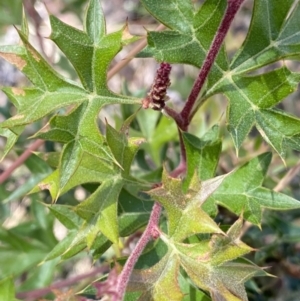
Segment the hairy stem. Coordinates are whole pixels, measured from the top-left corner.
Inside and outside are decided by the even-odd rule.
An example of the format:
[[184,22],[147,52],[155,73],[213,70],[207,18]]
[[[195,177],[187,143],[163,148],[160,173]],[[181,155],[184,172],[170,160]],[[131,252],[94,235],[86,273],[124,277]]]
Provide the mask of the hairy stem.
[[226,11],[218,30],[213,40],[207,55],[198,75],[191,92],[185,105],[180,114],[181,117],[184,121],[183,127],[187,129],[188,126],[191,120],[191,114],[193,107],[202,88],[212,67],[214,62],[221,47],[225,37],[234,18],[244,0],[228,0]]
[[148,224],[145,230],[133,251],[127,260],[125,265],[121,273],[118,278],[116,289],[118,296],[117,301],[122,301],[124,297],[126,290],[127,285],[129,281],[131,274],[137,261],[144,249],[147,244],[152,238],[155,231],[158,225],[161,212],[161,206],[159,203],[155,203],[152,210]]
[[179,166],[172,172],[172,176],[176,177],[181,174],[185,172],[186,166],[186,153],[182,137],[181,131],[187,131],[191,120],[193,116],[193,112],[192,111],[196,101],[203,86],[211,69],[219,51],[223,43],[224,39],[235,16],[238,11],[244,0],[228,0],[228,4],[224,16],[217,32],[213,40],[207,55],[197,78],[192,89],[190,94],[184,107],[180,113],[178,113],[171,108],[166,106],[162,109],[167,115],[174,119],[179,129],[180,142],[181,152],[181,160]]
[[179,129],[182,129],[180,130],[185,131],[184,126],[184,121],[179,113],[178,113],[173,109],[167,106],[165,106],[162,110],[163,113],[168,116],[172,118],[176,123]]
[[185,174],[186,172],[186,162],[182,160],[181,161],[177,167],[171,172],[170,171],[170,176],[174,178],[178,178],[180,176]]

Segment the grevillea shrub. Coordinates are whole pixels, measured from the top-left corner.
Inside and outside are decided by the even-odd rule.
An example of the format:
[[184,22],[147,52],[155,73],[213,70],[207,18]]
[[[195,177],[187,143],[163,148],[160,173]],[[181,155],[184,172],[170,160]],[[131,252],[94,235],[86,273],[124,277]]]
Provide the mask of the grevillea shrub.
[[[287,210],[300,208],[299,201],[263,183],[273,154],[279,162],[286,162],[290,153],[300,150],[300,119],[278,108],[278,104],[295,91],[300,80],[300,73],[291,71],[285,64],[286,59],[298,60],[300,53],[300,5],[298,1],[255,0],[250,27],[243,45],[232,57],[228,55],[223,41],[245,0],[207,0],[197,4],[190,0],[144,0],[140,1],[152,17],[165,26],[162,31],[147,31],[147,45],[135,56],[155,60],[159,65],[152,84],[141,97],[115,93],[107,86],[109,65],[122,48],[143,38],[129,34],[130,20],[119,30],[108,34],[100,1],[90,0],[87,7],[82,31],[67,25],[54,16],[50,16],[52,32],[50,37],[74,68],[78,81],[72,81],[59,74],[29,42],[26,16],[19,31],[20,44],[0,47],[0,56],[18,68],[30,82],[28,86],[2,88],[16,109],[12,117],[1,123],[0,134],[7,138],[3,158],[9,153],[28,125],[35,125],[31,140],[35,140],[33,150],[46,141],[52,143],[53,149],[35,153],[25,162],[33,175],[32,181],[18,188],[14,195],[6,193],[2,206],[27,193],[33,218],[12,228],[0,227],[0,293],[2,300],[38,299],[52,291],[58,300],[177,300],[248,301],[245,283],[257,276],[270,277],[268,270],[251,262],[247,256],[258,251],[241,240],[242,236],[250,225],[261,228],[263,210]],[[50,284],[59,266],[87,252],[93,258],[96,268],[95,273],[86,277],[85,288],[64,291],[59,289],[69,284],[65,282],[38,290],[41,286]],[[181,110],[174,105],[168,91],[177,87],[171,83],[172,64],[188,64],[200,69]],[[200,136],[189,129],[192,123],[216,94],[222,94],[228,101],[226,115]],[[228,151],[228,132],[236,151],[234,165],[246,140],[256,140],[262,147],[256,152],[249,152],[234,169],[219,168],[219,159]],[[123,119],[122,124],[114,126],[99,117],[99,112],[107,106],[118,103]],[[64,238],[58,241],[53,234],[54,217],[69,230]],[[80,186],[87,196],[82,202],[63,197]],[[225,209],[236,217],[224,224],[219,213]],[[115,254],[100,266],[99,261],[108,249]],[[268,72],[263,67],[276,62],[282,62]],[[125,246],[131,251],[128,258],[121,253]],[[168,155],[167,146],[176,153],[172,160]],[[254,126],[257,132],[247,137]],[[221,124],[226,119],[227,131]],[[14,283],[18,292],[15,297]]]

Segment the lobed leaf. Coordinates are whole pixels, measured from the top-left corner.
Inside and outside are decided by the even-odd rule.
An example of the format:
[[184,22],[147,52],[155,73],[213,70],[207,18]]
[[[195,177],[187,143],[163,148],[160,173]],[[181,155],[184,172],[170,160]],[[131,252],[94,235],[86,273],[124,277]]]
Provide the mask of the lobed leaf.
[[266,173],[272,157],[271,153],[264,153],[250,161],[234,171],[226,177],[217,189],[203,206],[206,211],[211,213],[216,212],[216,204],[220,204],[238,215],[243,214],[245,219],[256,225],[260,226],[262,215],[262,209],[267,208],[275,210],[286,210],[300,208],[300,202],[286,195],[261,187]]
[[179,271],[179,263],[175,258],[168,255],[165,255],[157,264],[151,267],[151,269],[147,270],[134,271],[132,274],[130,279],[129,290],[130,291],[142,290],[143,292],[137,301],[147,300],[151,300],[156,301],[160,300],[164,301],[171,300],[178,301],[182,300],[183,296],[177,280]]
[[197,233],[223,233],[220,229],[201,207],[202,204],[215,189],[219,186],[221,182],[220,180],[217,184],[208,182],[211,185],[206,185],[204,181],[202,185],[196,181],[193,188],[188,190],[187,194],[184,194],[181,180],[172,178],[167,175],[165,170],[162,177],[162,186],[154,189],[148,192],[152,198],[163,205],[167,213],[168,219],[168,234],[176,240],[182,240],[191,235]]
[[188,187],[196,169],[200,179],[202,180],[206,180],[214,177],[222,147],[222,144],[219,138],[219,126],[215,126],[207,132],[201,139],[191,134],[187,133],[183,133],[183,139],[186,150],[187,164],[187,172],[184,184],[184,187]]
[[[299,27],[298,20],[300,13],[299,3],[295,4],[293,0],[285,1],[283,6],[278,1],[263,1],[255,0],[251,24],[244,44],[231,61],[229,74],[224,75],[222,79],[214,84],[214,86],[208,89],[206,97],[219,92],[224,93],[229,100],[230,104],[227,111],[228,129],[232,136],[237,151],[246,137],[254,125],[255,125],[263,137],[274,149],[284,161],[288,147],[296,150],[300,149],[299,130],[300,120],[295,117],[273,108],[276,104],[280,102],[297,88],[300,78],[300,74],[291,72],[285,67],[261,75],[247,76],[245,73],[285,58],[292,58],[300,54],[299,35],[295,33],[295,28]],[[281,131],[284,125],[285,131]]]
[[100,186],[90,197],[80,204],[75,208],[75,212],[80,216],[86,220],[90,221],[96,218],[94,232],[95,230],[95,235],[99,232],[101,232],[113,242],[116,243],[118,242],[119,233],[118,228],[117,209],[117,205],[118,197],[123,185],[121,178],[117,178],[105,181],[100,185]]
[[81,31],[67,25],[52,17],[52,38],[65,53],[67,58],[73,63],[82,82],[83,87],[60,76],[30,44],[23,31],[18,31],[23,45],[17,46],[0,46],[0,56],[12,63],[28,77],[32,84],[30,88],[5,88],[4,91],[18,109],[18,114],[2,123],[2,134],[8,137],[6,154],[22,131],[17,132],[17,127],[29,124],[50,114],[63,107],[74,105],[75,109],[66,116],[54,116],[50,122],[50,132],[45,131],[34,136],[55,141],[66,143],[61,157],[59,179],[57,183],[58,189],[54,197],[58,196],[71,179],[83,159],[84,151],[109,162],[116,162],[110,152],[108,147],[103,146],[103,139],[96,124],[96,119],[101,108],[107,104],[122,103],[140,103],[139,99],[116,94],[109,90],[106,83],[107,68],[116,54],[121,50],[122,46],[136,40],[128,32],[127,26],[117,32],[107,35],[103,15],[99,1],[91,0],[87,12],[85,20],[85,31]]
[[[103,137],[98,128],[97,119],[100,110],[107,104],[125,103],[130,104],[140,104],[140,100],[135,98],[116,94],[107,87],[107,69],[116,54],[126,45],[138,39],[130,35],[127,24],[119,31],[107,34],[102,10],[99,0],[90,0],[84,22],[84,30],[78,30],[51,16],[52,31],[51,38],[61,49],[74,67],[81,81],[81,85],[64,78],[55,71],[29,42],[26,20],[23,21],[22,30],[18,32],[23,43],[18,46],[0,46],[0,56],[12,63],[29,78],[32,86],[25,88],[3,88],[17,109],[18,113],[1,124],[1,134],[8,138],[5,154],[9,151],[23,130],[24,126],[54,113],[48,124],[32,137],[65,144],[58,159],[57,153],[51,156],[51,164],[58,169],[49,174],[43,174],[42,180],[33,190],[31,185],[26,185],[26,192],[31,189],[30,194],[42,190],[49,190],[53,200],[57,200],[60,195],[79,185],[89,183],[96,183],[100,186],[89,198],[74,209],[63,207],[50,207],[53,214],[71,231],[69,236],[48,254],[47,260],[59,256],[66,258],[70,257],[87,247],[91,248],[96,241],[100,250],[100,244],[109,245],[106,239],[99,238],[105,236],[113,242],[117,242],[119,233],[118,220],[118,200],[120,191],[124,185],[138,183],[130,174],[130,166],[142,139],[127,139],[124,132],[113,132],[112,128],[108,126],[107,140]],[[124,217],[125,226],[120,229],[129,232],[141,225],[141,215],[137,215],[135,219]],[[64,116],[58,114],[56,110],[73,105]],[[143,218],[149,214],[142,214]],[[73,232],[76,228],[77,233]]]
[[[102,10],[99,1],[95,0],[91,0],[88,5],[84,23],[85,30],[81,31],[62,22],[54,16],[50,16],[50,20],[53,32],[50,37],[64,53],[74,67],[85,89],[91,92],[95,92],[99,95],[115,97],[118,98],[118,96],[109,91],[107,87],[107,80],[106,75],[108,67],[112,60],[121,49],[125,45],[129,42],[136,40],[128,33],[127,26],[116,32],[110,34],[106,34],[106,28]],[[125,98],[119,96],[120,99]]]
[[34,87],[24,88],[4,88],[3,90],[18,109],[18,114],[7,120],[2,123],[2,127],[13,127],[31,123],[45,116],[59,108],[67,106],[76,103],[81,103],[87,99],[87,93],[80,87],[76,84],[65,80],[53,70],[34,48],[28,42],[21,32],[18,32],[24,45],[20,46],[0,46],[0,56],[16,66],[21,71],[25,74],[32,83]]
[[[290,94],[297,89],[300,78],[300,74],[291,72],[285,67],[260,75],[248,76],[246,73],[286,58],[294,58],[300,54],[300,35],[295,33],[296,28],[299,28],[300,5],[292,0],[286,1],[283,6],[277,1],[265,1],[255,0],[251,24],[246,40],[229,64],[224,48],[221,49],[209,75],[207,83],[198,102],[195,106],[192,117],[204,100],[217,93],[224,93],[229,101],[227,113],[228,129],[233,139],[237,152],[254,125],[255,125],[263,137],[284,160],[288,147],[300,151],[300,120],[295,117],[273,108],[277,104]],[[224,13],[226,1],[218,0],[206,0],[198,10],[188,1],[181,0],[175,1],[155,1],[143,0],[142,2],[148,11],[158,20],[170,29],[163,32],[148,32],[148,47],[140,56],[154,56],[157,60],[172,63],[190,64],[200,68],[205,58]]]
[[129,176],[132,162],[140,146],[145,140],[142,138],[135,138],[127,139],[126,135],[123,130],[119,131],[116,130],[107,123],[106,130],[106,139],[109,146],[113,154],[117,161],[123,169],[122,174],[125,177]]
[[[169,0],[164,1],[154,0],[141,0],[142,3],[152,16],[162,23],[166,25],[170,30],[162,32],[148,32],[148,46],[139,56],[153,56],[159,61],[163,61],[171,63],[179,63],[190,64],[199,67],[202,65],[211,42],[217,30],[219,24],[223,16],[226,6],[226,0],[215,0],[205,1],[200,9],[196,9],[191,1],[179,0],[175,1]],[[212,69],[209,79],[212,83],[221,78],[223,73],[229,68],[224,48],[222,48]]]
[[142,292],[138,300],[183,300],[183,295],[182,290],[179,284],[180,274],[180,267],[182,267],[187,274],[198,287],[206,291],[210,292],[213,301],[223,300],[248,301],[244,285],[248,279],[254,276],[263,276],[267,275],[263,270],[252,264],[248,264],[231,261],[254,250],[239,240],[242,227],[242,217],[227,231],[226,235],[222,234],[214,234],[212,238],[207,240],[203,240],[198,243],[190,244],[175,241],[174,237],[162,234],[161,238],[168,247],[168,252],[154,265],[145,269],[136,269],[132,274],[128,289],[129,292],[140,291]]
[[[223,92],[228,98],[230,103],[227,111],[228,125],[228,129],[232,136],[236,148],[238,149],[254,125],[255,125],[263,137],[275,150],[284,160],[286,151],[289,147],[300,151],[300,134],[299,129],[300,121],[299,119],[273,107],[281,101],[297,88],[300,78],[300,74],[291,72],[285,67],[257,76],[233,76],[223,81],[222,86],[215,91]],[[282,130],[284,125],[284,131]]]
[[[149,201],[145,202],[144,200],[133,195],[123,188],[121,193],[113,188],[120,189],[115,185],[121,185],[119,180],[111,187],[109,181],[104,183],[88,199],[75,208],[65,205],[56,204],[49,206],[51,213],[66,227],[70,230],[65,238],[57,244],[45,258],[43,262],[59,257],[64,258],[71,257],[86,248],[93,251],[93,257],[97,260],[117,239],[118,233],[122,237],[127,237],[142,227],[147,223],[153,203]],[[117,218],[117,222],[113,219],[115,215],[114,209],[115,203],[115,197],[119,196],[119,208]],[[110,211],[109,207],[113,207],[113,215]],[[110,213],[112,216],[112,220],[107,221],[110,217]],[[113,203],[109,206],[109,202]],[[84,218],[79,217],[78,214]]]
[[291,58],[300,53],[300,36],[296,29],[299,28],[300,5],[293,0],[288,0],[283,3],[279,3],[275,1],[262,1],[256,0],[254,4],[252,20],[248,34],[243,46],[233,59],[230,67],[238,72],[243,72],[255,69],[283,58]]

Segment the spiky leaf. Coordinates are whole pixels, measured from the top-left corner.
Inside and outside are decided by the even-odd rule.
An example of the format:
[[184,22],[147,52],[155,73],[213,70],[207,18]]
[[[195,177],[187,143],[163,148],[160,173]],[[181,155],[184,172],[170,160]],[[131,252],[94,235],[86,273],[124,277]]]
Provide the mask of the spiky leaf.
[[268,208],[274,210],[287,210],[296,208],[300,208],[300,202],[286,195],[261,187],[263,181],[272,157],[271,153],[264,153],[250,161],[234,171],[226,177],[218,188],[204,205],[204,207],[207,211],[216,212],[215,204],[219,204],[227,208],[233,212],[239,215],[243,213],[245,219],[259,226],[262,218],[262,208]]
[[[294,33],[299,29],[300,4],[292,0],[285,1],[283,7],[279,1],[267,1],[255,0],[250,29],[243,45],[230,62],[222,48],[209,74],[207,84],[199,100],[199,105],[207,98],[217,93],[224,93],[230,102],[227,112],[228,129],[232,136],[237,151],[254,125],[255,125],[263,137],[284,160],[288,147],[300,151],[300,120],[294,116],[285,113],[273,107],[295,90],[300,80],[299,73],[291,72],[285,67],[264,74],[248,76],[247,72],[252,71],[274,62],[287,58],[294,58],[300,55],[300,36]],[[141,55],[151,55],[161,61],[176,63],[190,64],[197,67],[201,66],[219,25],[226,6],[226,1],[208,0],[197,10],[191,2],[183,0],[175,1],[143,0],[142,2],[146,8],[153,16],[170,29],[161,33],[149,31],[148,36],[148,47]],[[194,111],[198,108],[196,104]]]

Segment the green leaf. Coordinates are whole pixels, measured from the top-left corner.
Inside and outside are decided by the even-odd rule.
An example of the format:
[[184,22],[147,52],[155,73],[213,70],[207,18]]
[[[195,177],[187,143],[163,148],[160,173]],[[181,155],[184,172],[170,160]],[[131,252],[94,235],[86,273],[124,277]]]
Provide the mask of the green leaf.
[[19,136],[23,131],[24,127],[23,126],[19,126],[11,129],[4,128],[0,127],[0,136],[2,136],[6,138],[6,143],[5,147],[3,151],[2,157],[0,157],[0,163],[9,152],[13,147],[17,141],[17,140]]
[[133,271],[128,288],[129,291],[143,291],[142,295],[137,299],[140,301],[145,300],[164,301],[171,300],[178,301],[182,300],[183,296],[177,280],[178,275],[179,271],[179,263],[175,257],[170,257],[169,255],[165,255],[157,264],[151,267],[151,270],[137,270]]
[[188,187],[196,169],[200,179],[202,180],[206,180],[214,177],[222,147],[222,144],[219,138],[219,126],[214,126],[211,130],[206,133],[201,139],[191,134],[187,133],[183,133],[183,139],[185,146],[186,150],[187,162],[187,172],[184,184],[185,187]]
[[[224,49],[222,48],[216,60],[208,77],[208,81],[194,109],[193,115],[200,105],[208,98],[217,93],[224,93],[228,99],[230,104],[227,113],[228,129],[233,139],[237,152],[254,125],[255,125],[263,137],[284,160],[288,147],[300,151],[300,119],[272,108],[290,94],[297,89],[300,78],[299,73],[293,73],[284,67],[261,75],[249,76],[245,73],[285,58],[293,58],[300,54],[300,37],[295,32],[296,28],[300,29],[298,21],[300,14],[300,3],[294,4],[293,0],[285,1],[284,6],[276,0],[271,3],[256,0],[253,13],[251,25],[246,40],[229,65]],[[170,29],[163,32],[148,32],[148,46],[141,56],[154,56],[157,60],[175,63],[191,64],[197,67],[201,66],[222,18],[227,1],[212,0],[205,1],[198,11],[190,2],[182,1],[157,1],[143,0],[142,2],[146,8],[153,16]]]
[[41,261],[40,264],[44,264],[44,262],[54,259],[61,256],[61,257],[69,251],[72,250],[74,255],[86,248],[85,237],[84,235],[88,232],[86,231],[81,231],[83,227],[79,227],[81,228],[78,230],[74,230],[70,231],[66,237],[62,240],[47,254],[43,256],[40,261]]
[[[75,213],[76,207],[74,209],[69,206],[56,204],[48,207],[50,210],[59,221],[70,230],[65,238],[55,246],[51,252],[46,257],[44,261],[59,257],[64,258],[68,256],[74,255],[86,248],[92,250],[95,260],[99,259],[102,255],[110,246],[111,242],[106,238],[115,235],[113,221],[109,221],[106,227],[113,225],[111,229],[103,228],[107,230],[106,237],[99,228],[98,220],[101,220],[101,207],[105,207],[101,201],[102,199],[99,197],[92,206],[96,206],[94,211],[88,210],[89,208],[84,205],[85,201],[83,202],[78,211],[85,217],[90,219],[88,222],[84,221]],[[117,230],[121,237],[126,237],[134,233],[147,223],[153,203],[150,201],[146,201],[131,194],[126,190],[123,189],[119,196],[120,200],[119,205],[118,226]],[[102,193],[107,200],[112,200],[118,193],[109,187],[107,182],[98,194]],[[110,190],[111,196],[106,196],[105,192]],[[71,253],[73,248],[74,254]],[[98,190],[100,190],[101,185]]]
[[284,160],[286,151],[289,147],[300,151],[300,133],[299,129],[300,123],[299,119],[272,107],[281,101],[297,88],[300,78],[300,74],[290,72],[287,68],[284,67],[265,74],[256,76],[233,76],[222,83],[219,92],[223,91],[228,98],[230,102],[227,113],[228,121],[228,129],[232,136],[235,146],[238,149],[254,125],[255,125],[263,137],[275,150]]
[[45,179],[38,184],[35,188],[30,191],[30,193],[33,193],[47,189],[50,193],[54,201],[60,193],[62,194],[66,192],[72,188],[78,185],[86,183],[98,183],[107,180],[108,178],[116,176],[116,172],[112,169],[112,163],[104,160],[99,165],[99,160],[95,156],[88,154],[90,153],[85,153],[81,160],[80,164],[71,177],[69,181],[61,191],[59,189],[60,179],[59,172],[60,171],[56,170]]
[[28,291],[40,288],[43,288],[49,285],[51,285],[54,279],[54,274],[55,276],[58,261],[57,260],[53,260],[45,263],[29,271],[26,281],[22,283],[22,285],[17,289],[20,291]]
[[51,119],[50,124],[51,129],[45,133],[39,132],[36,137],[44,139],[66,143],[61,156],[59,189],[58,194],[62,190],[77,170],[86,152],[94,158],[94,164],[103,165],[103,164],[108,165],[110,161],[115,161],[108,147],[103,144],[103,138],[100,133],[95,122],[91,122],[94,118],[94,111],[98,105],[95,103],[90,103],[91,107],[86,103],[82,104],[68,115],[66,116],[56,116]]
[[210,241],[211,263],[214,265],[218,265],[240,257],[255,250],[245,244],[240,240],[240,236],[242,232],[243,223],[243,219],[241,216],[228,230],[225,236],[217,235],[213,235]]
[[72,207],[64,205],[60,205],[56,204],[55,205],[49,206],[48,207],[52,214],[69,230],[78,229],[81,223],[82,223],[82,219],[75,213]]
[[85,89],[92,92],[93,91],[100,95],[104,95],[108,97],[118,97],[108,90],[106,82],[106,74],[108,67],[115,56],[122,48],[128,38],[126,26],[119,31],[106,35],[105,22],[99,1],[93,0],[89,4],[85,21],[85,31],[78,30],[62,22],[52,15],[50,19],[52,29],[52,33],[50,37],[64,53],[74,67]]
[[[52,195],[55,200],[74,177],[81,162],[85,160],[85,156],[95,156],[93,162],[89,162],[90,165],[112,165],[116,162],[99,131],[96,121],[99,112],[104,105],[116,103],[126,103],[131,104],[140,103],[139,99],[115,94],[107,88],[106,79],[107,68],[116,54],[121,50],[123,45],[135,40],[128,32],[127,25],[119,31],[107,35],[105,31],[105,23],[99,1],[92,0],[88,7],[85,23],[85,31],[81,31],[67,25],[52,17],[52,38],[65,53],[76,69],[84,87],[61,77],[42,57],[30,44],[23,32],[19,32],[23,45],[19,46],[0,46],[0,56],[12,63],[28,77],[32,84],[30,88],[5,88],[4,91],[17,108],[18,114],[2,123],[2,128],[8,128],[12,131],[18,126],[28,124],[44,117],[60,108],[72,105],[76,107],[66,116],[54,116],[50,122],[50,131],[45,130],[34,136],[65,143],[61,157],[58,177],[55,177],[56,183],[51,183]],[[11,148],[17,137],[7,130],[1,130],[9,139],[5,152]]]
[[271,153],[264,153],[245,164],[227,176],[217,190],[215,191],[204,205],[204,209],[208,212],[215,212],[215,205],[218,204],[225,207],[238,215],[243,214],[245,219],[260,227],[262,216],[262,209],[267,208],[275,210],[286,210],[300,208],[300,202],[286,195],[261,187],[266,173],[272,157]]
[[[150,268],[159,262],[168,252],[168,246],[161,239],[157,239],[156,241],[150,242],[144,251],[139,258],[134,268],[138,270]],[[166,230],[166,224],[164,220],[160,225],[163,230]],[[123,265],[125,264],[125,260],[120,259],[119,263]]]
[[300,15],[300,5],[293,0],[288,0],[281,3],[274,1],[262,1],[256,0],[254,6],[253,15],[249,32],[243,46],[233,59],[230,67],[238,72],[250,71],[254,69],[284,58],[291,58],[300,53],[300,37],[296,29],[300,27],[298,22]]
[[27,20],[24,6],[23,5],[22,15],[22,19],[21,30],[25,37],[28,38],[29,34],[29,31],[28,20]]
[[109,238],[112,242],[117,243],[119,235],[118,227],[117,210],[117,205],[118,197],[123,185],[122,178],[116,178],[110,180],[104,181],[96,191],[86,200],[80,204],[75,208],[75,212],[84,219],[88,221],[95,219],[95,228]]
[[32,196],[31,197],[31,211],[36,221],[36,223],[39,227],[45,231],[49,230],[48,228],[52,223],[52,221],[48,214],[47,209],[46,209],[44,204],[40,202],[40,201],[36,195]]
[[[143,212],[137,212],[131,211],[133,212],[124,213],[119,216],[119,222],[118,220],[119,228],[119,232],[121,237],[127,237],[134,233],[146,225],[149,219],[150,211],[145,211]],[[93,249],[93,259],[98,260],[103,254],[111,245],[111,241],[108,240],[104,235],[100,234],[100,236],[96,237],[92,244],[91,249]]]
[[86,12],[85,25],[86,30],[85,30],[90,38],[93,42],[94,43],[98,45],[100,44],[102,38],[104,38],[106,31],[105,19],[103,13],[101,6],[100,1],[94,0],[93,1],[89,1]]
[[[148,47],[139,56],[153,56],[159,61],[163,61],[171,63],[179,63],[190,64],[199,67],[201,66],[222,18],[226,7],[226,1],[222,0],[215,0],[205,1],[200,9],[195,9],[191,1],[180,0],[178,1],[167,0],[163,1],[155,0],[143,0],[141,1],[150,14],[160,22],[166,25],[170,30],[162,32],[148,32]],[[224,49],[222,48],[212,69],[209,79],[212,83],[222,77],[224,71],[228,70],[228,64]]]
[[120,165],[123,169],[122,175],[127,176],[129,175],[132,162],[140,146],[145,140],[141,138],[132,138],[128,141],[126,134],[121,131],[119,132],[112,127],[108,123],[106,126],[106,139],[109,146],[114,156]]
[[13,1],[7,0],[2,0],[0,3],[0,26],[7,25],[15,25],[20,24],[22,13],[22,1],[20,0]]
[[[197,260],[189,260],[189,258],[181,257],[183,267],[194,283],[204,290],[209,290],[213,301],[223,300],[226,301],[244,301],[248,300],[244,286],[244,282],[255,276],[267,276],[267,273],[263,272],[259,267],[234,263],[228,263],[216,268],[212,269],[202,264],[197,262]],[[209,274],[204,279],[203,274]]]
[[[150,214],[153,203],[152,201],[146,201],[139,197],[133,195],[123,188],[119,196],[118,209],[118,217],[119,233],[121,237],[126,237],[134,233],[146,225],[149,219]],[[93,258],[96,260],[108,249],[111,244],[104,235],[100,234],[100,236],[96,237],[91,248],[93,249]]]
[[179,251],[180,262],[184,269],[196,285],[205,290],[210,292],[213,300],[219,300],[218,297],[225,300],[247,300],[244,284],[247,280],[254,275],[267,275],[259,267],[252,265],[243,265],[230,261],[248,253],[253,250],[242,242],[239,239],[243,224],[242,217],[227,231],[226,236],[215,234],[210,241],[201,241],[200,243],[187,245],[185,244],[175,244]]
[[137,120],[143,135],[146,139],[146,142],[141,147],[146,150],[147,153],[149,153],[157,166],[161,166],[162,159],[160,153],[163,146],[170,141],[177,139],[178,135],[178,130],[176,125],[173,120],[162,115],[160,119],[160,113],[156,111],[140,110],[137,115]]
[[179,280],[180,286],[184,295],[184,299],[183,297],[182,301],[211,301],[211,297],[210,299],[207,294],[195,287],[195,285],[191,283],[192,282],[187,279],[185,279],[182,275]]
[[27,41],[21,32],[18,32],[24,45],[22,46],[0,46],[0,56],[16,66],[21,71],[25,74],[35,87],[23,88],[4,88],[3,90],[18,109],[18,114],[7,120],[2,123],[2,127],[12,127],[31,123],[43,117],[52,112],[56,109],[76,103],[80,103],[87,99],[87,93],[77,85],[64,80],[55,72],[41,56]]
[[197,286],[203,290],[210,292],[213,301],[221,300],[232,301],[246,301],[247,297],[244,284],[248,279],[254,276],[266,276],[267,274],[263,270],[251,263],[246,264],[233,260],[254,250],[239,240],[243,224],[243,220],[241,217],[237,222],[232,225],[225,235],[222,233],[214,234],[211,239],[202,240],[198,243],[190,244],[174,241],[174,237],[170,237],[162,233],[160,237],[167,246],[169,251],[164,255],[160,257],[158,262],[146,269],[136,269],[132,274],[128,288],[128,292],[141,291],[141,297],[137,300],[183,300],[183,294],[179,285],[180,273],[180,266],[187,274]]
[[[233,58],[227,74],[207,90],[204,99],[216,93],[224,93],[229,100],[230,105],[227,111],[228,129],[232,136],[237,150],[239,149],[246,136],[255,125],[263,137],[275,150],[280,156],[284,160],[288,148],[300,150],[300,142],[299,119],[272,108],[291,93],[296,90],[300,79],[299,73],[293,73],[284,67],[265,74],[247,77],[246,73],[271,63],[287,58],[292,58],[300,54],[300,37],[295,33],[299,27],[300,5],[292,0],[285,1],[283,5],[276,1],[263,1],[255,0],[251,24],[247,37],[242,47]],[[286,130],[282,131],[283,125]]]
[[47,246],[46,246],[39,241],[32,239],[31,240],[25,239],[16,234],[12,230],[8,230],[1,228],[0,231],[0,235],[1,245],[0,250],[1,254],[0,261],[0,275],[1,279],[8,277],[12,275],[16,276],[26,271],[37,264],[47,254],[48,250]]
[[0,236],[2,243],[6,245],[15,250],[26,253],[27,252],[39,250],[39,251],[48,249],[47,248],[47,247],[39,241],[35,239],[27,240],[28,239],[22,237],[13,230],[8,230],[1,227],[0,230]]
[[2,200],[3,203],[7,203],[13,201],[15,201],[19,199],[34,188],[39,182],[47,177],[52,171],[52,170],[44,160],[40,159],[40,158],[33,154],[25,161],[25,165],[27,166],[31,173],[31,175],[28,181],[19,187],[15,190],[8,196]]
[[[181,267],[190,278],[200,289],[210,292],[212,300],[241,301],[246,301],[247,299],[244,283],[254,275],[263,276],[268,275],[263,270],[252,264],[241,263],[235,260],[254,250],[242,242],[240,238],[243,227],[243,217],[239,218],[228,230],[226,235],[201,208],[208,198],[215,193],[232,174],[200,182],[197,176],[192,177],[186,193],[183,192],[182,180],[169,177],[164,170],[162,178],[162,186],[148,192],[152,198],[163,205],[167,215],[167,235],[161,228],[160,238],[151,250],[143,254],[136,265],[136,269],[132,274],[128,288],[128,292],[141,292],[138,300],[183,300],[183,292],[179,284]],[[185,239],[197,233],[213,233],[207,238],[195,243],[187,243]],[[247,186],[261,182],[257,174],[253,178],[243,181],[247,177],[239,175],[238,180]],[[211,141],[215,135],[211,132],[206,138]]]
[[7,301],[16,301],[15,294],[14,282],[12,278],[7,278],[1,281],[0,282],[0,300]]
[[154,189],[148,192],[152,198],[163,205],[168,215],[168,231],[169,235],[178,241],[185,239],[187,237],[197,233],[222,233],[222,232],[213,220],[202,210],[201,205],[213,192],[221,183],[223,179],[220,178],[207,181],[200,184],[197,180],[195,181],[186,194],[183,193],[181,180],[169,177],[164,170],[162,178],[162,186]]

